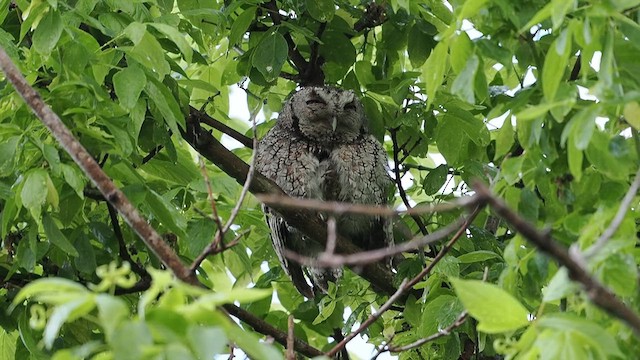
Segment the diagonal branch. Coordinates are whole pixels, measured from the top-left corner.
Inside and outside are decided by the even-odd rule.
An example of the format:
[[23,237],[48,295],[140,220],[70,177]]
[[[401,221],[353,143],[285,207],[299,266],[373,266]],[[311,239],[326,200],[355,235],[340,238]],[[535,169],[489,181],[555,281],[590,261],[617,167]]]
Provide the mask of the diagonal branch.
[[253,148],[253,143],[252,139],[246,136],[234,129],[213,118],[206,113],[197,109],[193,107],[190,107],[190,116],[195,118],[202,123],[206,124],[217,130],[218,130],[244,145],[245,147],[249,148]]
[[484,184],[477,182],[473,186],[478,195],[482,196],[491,208],[517,231],[541,250],[553,258],[561,265],[567,268],[570,278],[582,285],[589,299],[595,304],[610,314],[626,323],[640,338],[640,317],[632,309],[627,306],[608,289],[588,273],[586,269],[572,258],[567,249],[553,240],[548,232],[541,232],[508,207],[502,200],[494,196]]
[[105,197],[118,211],[129,225],[162,262],[175,273],[177,277],[188,283],[194,284],[198,283],[195,275],[186,268],[173,250],[149,224],[124,194],[110,179],[91,155],[73,135],[56,114],[47,106],[39,95],[29,84],[13,63],[3,48],[0,48],[0,65],[7,78],[36,115],[50,131],[56,139]]

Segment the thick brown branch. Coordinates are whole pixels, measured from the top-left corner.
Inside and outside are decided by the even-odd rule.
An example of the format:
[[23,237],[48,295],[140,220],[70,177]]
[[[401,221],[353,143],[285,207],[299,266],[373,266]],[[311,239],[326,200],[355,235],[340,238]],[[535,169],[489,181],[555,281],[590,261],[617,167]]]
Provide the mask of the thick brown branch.
[[253,148],[253,143],[252,139],[246,136],[234,129],[213,118],[204,112],[194,108],[195,107],[190,107],[190,115],[202,123],[206,124],[217,130],[218,130],[234,139],[239,142],[246,147]]
[[8,79],[36,115],[44,124],[105,197],[118,211],[126,221],[158,258],[182,280],[194,284],[198,282],[194,274],[186,268],[171,247],[167,245],[159,234],[154,230],[122,192],[114,184],[84,147],[80,144],[56,114],[47,106],[39,95],[27,82],[8,56],[4,49],[0,48],[0,66]]
[[[209,133],[201,129],[194,118],[187,119],[188,129],[182,136],[203,156],[214,163],[227,174],[232,177],[241,185],[245,183],[249,168],[247,164],[227,149]],[[326,247],[327,232],[326,225],[318,218],[310,217],[305,213],[298,210],[293,210],[289,208],[274,206],[278,213],[286,219],[288,223],[294,226],[319,243]],[[372,283],[375,288],[387,294],[392,294],[397,291],[392,284],[393,280],[393,275],[380,264],[370,264],[363,267],[361,275]],[[272,194],[285,196],[284,192],[273,182],[259,173],[255,173],[248,190],[254,194]],[[362,250],[342,236],[338,236],[336,249],[338,253],[351,254],[359,252]]]
[[477,182],[473,185],[478,195],[483,196],[491,208],[517,231],[541,250],[553,258],[561,265],[567,268],[571,279],[582,284],[588,296],[593,303],[624,322],[635,331],[636,335],[640,336],[640,317],[597,280],[593,277],[577,262],[571,257],[567,249],[563,247],[553,240],[548,232],[541,232],[508,207],[502,200],[494,196],[484,184]]

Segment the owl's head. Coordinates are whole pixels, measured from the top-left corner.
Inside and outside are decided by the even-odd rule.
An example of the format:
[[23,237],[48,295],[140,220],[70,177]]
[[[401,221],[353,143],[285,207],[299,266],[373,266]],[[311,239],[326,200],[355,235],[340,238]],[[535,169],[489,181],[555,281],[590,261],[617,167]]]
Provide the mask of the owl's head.
[[367,123],[362,104],[355,94],[351,91],[328,87],[305,87],[291,96],[283,111],[290,112],[292,123],[304,136],[312,140],[322,142],[348,142],[354,140],[361,134],[367,132]]

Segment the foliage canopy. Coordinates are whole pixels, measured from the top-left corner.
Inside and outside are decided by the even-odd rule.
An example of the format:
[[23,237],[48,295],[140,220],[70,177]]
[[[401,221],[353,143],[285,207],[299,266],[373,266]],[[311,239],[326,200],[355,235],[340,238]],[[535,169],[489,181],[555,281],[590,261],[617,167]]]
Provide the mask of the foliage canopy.
[[[247,93],[247,107],[271,120],[257,126],[258,135],[266,133],[287,96],[299,85],[332,84],[355,91],[363,100],[373,134],[385,143],[399,188],[394,205],[441,204],[472,194],[474,178],[483,182],[525,221],[568,249],[587,271],[634,311],[639,310],[637,233],[638,203],[632,184],[638,164],[640,117],[640,1],[389,0],[373,2],[354,0],[236,0],[232,1],[166,0],[0,0],[0,44],[41,96],[187,265],[214,240],[219,223],[213,220],[214,211],[223,223],[230,218],[242,192],[240,168],[229,166],[230,152],[222,146],[206,154],[197,141],[213,125],[213,139],[240,140],[231,152],[247,163],[251,161],[252,130],[246,121],[229,117],[231,87],[237,84]],[[207,358],[241,349],[252,358],[273,359],[283,356],[285,346],[260,341],[272,333],[255,325],[265,323],[286,336],[290,314],[296,318],[295,337],[324,352],[335,346],[336,328],[346,335],[378,309],[393,292],[381,291],[374,277],[348,271],[336,288],[317,300],[306,300],[295,291],[275,258],[257,198],[247,196],[223,242],[238,240],[238,244],[210,257],[198,266],[197,277],[209,290],[178,282],[116,213],[3,77],[0,89],[0,307],[0,339],[0,359],[106,359]],[[404,359],[512,358],[525,359],[625,358],[640,353],[638,337],[628,325],[596,306],[563,265],[543,252],[513,225],[484,208],[443,257],[435,257],[443,244],[405,254],[392,278],[394,288],[432,263],[433,269],[364,332],[367,342]],[[467,212],[461,205],[453,210],[398,216],[397,243],[446,227]],[[240,328],[227,318],[220,305],[241,303]],[[446,333],[418,347],[401,348],[444,329]],[[631,210],[615,216],[629,191]],[[197,159],[198,152],[219,166]],[[296,349],[308,357],[318,351]]]

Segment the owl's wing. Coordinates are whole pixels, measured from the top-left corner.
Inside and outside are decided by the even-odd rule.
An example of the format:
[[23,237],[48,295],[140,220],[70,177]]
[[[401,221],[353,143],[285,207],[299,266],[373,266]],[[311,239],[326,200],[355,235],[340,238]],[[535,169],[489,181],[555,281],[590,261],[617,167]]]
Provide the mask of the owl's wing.
[[[290,131],[276,126],[260,141],[256,154],[256,170],[272,180],[286,193],[291,196],[298,197],[319,198],[321,195],[319,178],[317,174],[319,162],[309,145],[299,139]],[[267,223],[271,231],[271,239],[276,253],[284,270],[290,277],[294,285],[300,293],[310,298],[313,298],[313,291],[305,279],[303,267],[291,261],[284,256],[285,248],[306,256],[315,256],[320,250],[297,230],[286,223],[283,218],[272,209],[265,207],[264,211],[267,218]]]
[[[359,204],[386,205],[389,201],[393,181],[388,173],[388,162],[386,153],[379,142],[373,136],[366,136],[359,141],[338,147],[331,153],[332,175],[336,178],[327,182],[329,188],[325,189],[325,194],[338,194],[334,200]],[[393,244],[392,220],[375,216],[357,215],[349,215],[342,218],[340,222],[339,231],[345,235],[350,236],[356,244],[366,249],[371,249],[385,247]]]
[[313,292],[306,280],[301,265],[290,261],[286,257],[284,253],[284,249],[290,249],[295,247],[291,243],[296,241],[301,242],[302,240],[300,234],[296,231],[292,231],[287,225],[283,218],[265,205],[263,209],[266,216],[267,223],[271,231],[271,238],[274,250],[283,268],[292,280],[293,284],[300,293],[309,298],[313,298]]

